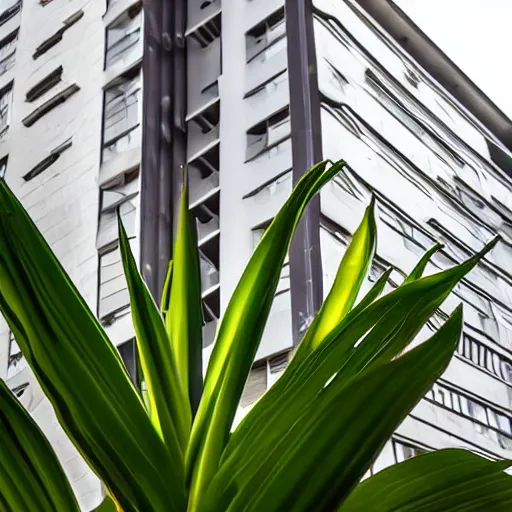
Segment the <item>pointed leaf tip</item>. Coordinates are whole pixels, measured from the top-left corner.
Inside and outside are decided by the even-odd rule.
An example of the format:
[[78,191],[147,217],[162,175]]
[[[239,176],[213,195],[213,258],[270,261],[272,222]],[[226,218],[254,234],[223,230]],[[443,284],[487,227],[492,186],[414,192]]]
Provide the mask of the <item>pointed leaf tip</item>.
[[403,284],[407,284],[420,278],[423,274],[428,263],[433,255],[437,252],[444,248],[444,245],[440,243],[436,243],[429,249],[425,253],[405,280]]
[[497,244],[502,238],[498,233],[478,252],[475,254],[464,263],[463,262],[462,266],[468,266],[472,268],[482,260]]
[[187,165],[185,164],[183,164],[179,167],[181,167],[182,179],[182,190],[188,190],[188,178]]

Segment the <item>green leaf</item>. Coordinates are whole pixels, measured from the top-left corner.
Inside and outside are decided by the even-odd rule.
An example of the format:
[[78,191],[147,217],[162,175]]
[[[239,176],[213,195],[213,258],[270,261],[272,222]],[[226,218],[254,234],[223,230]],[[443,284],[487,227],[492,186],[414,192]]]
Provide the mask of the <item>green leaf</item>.
[[203,395],[193,428],[187,458],[188,474],[192,477],[191,484],[189,512],[195,511],[201,496],[217,469],[224,448],[227,442],[230,430],[243,388],[259,344],[272,303],[279,279],[282,264],[287,253],[292,235],[303,211],[309,201],[343,166],[345,162],[339,162],[326,169],[328,162],[322,162],[306,173],[297,184],[289,198],[264,234],[232,296],[219,328],[207,371]]
[[160,310],[164,318],[164,320],[168,311],[170,303],[170,297],[172,278],[173,265],[173,261],[171,259],[168,264],[168,267],[162,291]]
[[446,449],[418,456],[386,469],[358,485],[341,507],[339,512],[389,512],[411,510],[425,512],[449,512],[453,511],[478,512],[506,512],[512,510],[512,477],[502,472],[512,464],[508,461],[493,462],[465,450],[455,449]]
[[375,200],[373,196],[371,201],[358,228],[354,234],[340,264],[332,287],[323,304],[318,312],[300,344],[294,357],[294,364],[298,363],[310,352],[316,349],[325,338],[342,320],[353,307],[366,276],[375,252],[377,241],[377,235],[374,212]]
[[118,217],[120,247],[123,265],[129,291],[133,323],[136,335],[137,345],[145,381],[148,391],[149,408],[153,423],[160,431],[170,454],[174,467],[173,476],[176,482],[184,485],[184,453],[190,430],[191,421],[190,408],[187,397],[179,379],[172,349],[161,314],[139,272],[130,247],[129,241],[119,216]]
[[383,272],[376,281],[372,287],[368,292],[361,300],[357,305],[357,310],[355,310],[359,312],[365,309],[377,299],[380,295],[384,289],[392,272],[393,272],[393,267],[390,267]]
[[[367,470],[375,456],[406,416],[446,368],[458,343],[462,327],[462,310],[460,306],[449,319],[428,341],[393,362],[375,366],[355,377],[346,386],[327,385],[305,409],[299,419],[276,443],[273,449],[256,469],[247,473],[240,471],[234,475],[231,489],[223,489],[223,495],[231,504],[221,503],[217,510],[254,512],[258,511],[275,512],[286,510],[297,512],[331,512],[346,498]],[[215,497],[217,488],[213,482],[209,498]]]
[[[126,512],[134,510],[155,511],[181,510],[184,498],[169,485],[173,464],[163,443],[154,428],[114,346],[109,341],[103,329],[78,292],[23,208],[10,191],[4,181],[0,181],[0,310],[7,321],[27,361],[52,405],[63,428],[85,459],[107,486]],[[160,454],[156,458],[148,454]]]
[[48,511],[80,511],[78,504],[60,463],[47,440],[37,425],[7,387],[4,381],[0,381],[0,490],[2,510],[12,510],[17,512]]
[[433,254],[444,248],[444,244],[436,243],[425,253],[417,264],[406,279],[403,284],[406,284],[422,277],[424,271],[429,261]]
[[[412,339],[429,317],[439,306],[457,283],[496,244],[495,239],[482,251],[461,265],[440,273],[420,279],[397,289],[366,307],[356,306],[311,354],[297,366],[290,366],[276,383],[265,393],[241,422],[231,437],[222,460],[222,466],[217,478],[224,481],[223,485],[228,488],[230,475],[240,463],[249,473],[260,465],[266,454],[291,427],[332,376],[336,374],[333,383],[342,385],[368,365],[377,361],[387,361],[402,351]],[[369,331],[362,342],[357,343]]]
[[116,506],[114,502],[111,498],[107,496],[99,506],[95,508],[92,512],[118,512],[118,508]]
[[202,304],[200,271],[195,218],[189,210],[188,174],[185,168],[183,182],[179,219],[176,240],[173,251],[174,264],[170,300],[172,306],[166,316],[166,323],[176,361],[179,379],[189,398],[193,414],[197,410],[203,387],[202,362]]

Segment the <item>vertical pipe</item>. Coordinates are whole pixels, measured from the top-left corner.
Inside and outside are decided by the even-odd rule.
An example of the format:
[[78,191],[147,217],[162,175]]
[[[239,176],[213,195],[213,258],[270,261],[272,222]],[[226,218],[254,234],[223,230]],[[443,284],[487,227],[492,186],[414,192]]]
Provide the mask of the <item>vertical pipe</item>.
[[[320,103],[317,77],[315,45],[313,27],[313,15],[312,0],[285,0],[285,6],[289,79],[290,89],[290,108],[292,139],[293,179],[295,184],[305,172],[322,158]],[[320,247],[320,199],[317,195],[309,204],[298,227],[290,249],[290,277],[293,337],[295,345],[299,342],[305,330],[320,307],[323,299],[322,270]]]
[[141,271],[149,289],[156,299],[159,294],[159,260],[160,204],[161,198],[159,190],[162,129],[161,115],[162,89],[161,69],[162,61],[162,0],[145,0],[143,4],[144,16],[143,94],[142,148],[141,167],[141,243]]

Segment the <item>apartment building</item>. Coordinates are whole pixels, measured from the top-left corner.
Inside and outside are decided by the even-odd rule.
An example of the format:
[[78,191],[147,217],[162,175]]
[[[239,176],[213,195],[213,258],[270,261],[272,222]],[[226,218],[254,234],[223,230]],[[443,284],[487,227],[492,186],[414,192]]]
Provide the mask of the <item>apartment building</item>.
[[[431,335],[460,301],[465,303],[465,330],[459,349],[446,373],[398,429],[372,467],[371,473],[426,450],[452,446],[464,447],[492,458],[512,456],[512,288],[511,261],[512,190],[511,124],[410,21],[386,1],[314,0],[304,11],[297,0],[176,0],[173,4],[175,37],[162,36],[161,45],[173,56],[172,101],[161,105],[174,141],[172,162],[189,166],[190,208],[197,220],[202,279],[205,360],[210,353],[218,321],[257,242],[306,167],[322,157],[348,160],[347,170],[328,184],[311,206],[284,265],[268,324],[242,399],[241,415],[278,377],[333,280],[339,262],[372,194],[376,195],[379,236],[377,256],[366,284],[368,288],[387,266],[394,267],[386,289],[396,288],[421,256],[435,241],[445,244],[426,271],[435,272],[464,260],[498,232],[503,236],[497,247],[455,290],[418,337]],[[147,268],[149,208],[155,208],[147,191],[152,178],[141,169],[142,111],[143,14],[141,1],[25,0],[0,2],[0,168],[120,351],[133,378],[135,374],[133,336],[127,292],[118,251],[115,210],[118,206],[144,273]],[[64,435],[4,323],[0,327],[0,372],[41,426],[58,453],[85,510],[91,509],[101,498],[101,487]],[[176,209],[179,171],[170,165],[173,199],[165,207],[170,218]]]
[[[109,2],[76,0],[1,0],[0,5],[0,156],[6,180],[23,203],[90,306],[98,315],[133,373],[133,330],[130,321],[127,292],[118,251],[115,210],[118,205],[137,253],[139,170],[141,154],[141,67],[143,43],[142,30],[142,6],[140,1],[113,0]],[[101,499],[101,485],[59,427],[52,409],[35,381],[6,325],[2,322],[0,329],[1,374],[41,426],[61,460],[84,510],[91,510]]]

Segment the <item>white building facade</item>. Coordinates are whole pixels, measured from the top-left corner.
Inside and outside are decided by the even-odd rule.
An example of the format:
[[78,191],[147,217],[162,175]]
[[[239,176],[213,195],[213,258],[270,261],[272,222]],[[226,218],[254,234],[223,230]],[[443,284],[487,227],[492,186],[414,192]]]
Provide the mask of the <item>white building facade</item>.
[[[186,56],[182,70],[186,90],[182,104],[173,107],[173,126],[179,127],[186,140],[182,164],[188,164],[191,209],[197,219],[203,288],[205,356],[210,352],[217,323],[259,238],[287,197],[302,167],[301,150],[311,142],[312,158],[346,159],[350,168],[324,188],[312,216],[314,272],[313,306],[330,289],[338,264],[372,194],[376,194],[379,232],[377,255],[367,286],[388,266],[394,267],[387,290],[397,287],[425,251],[437,241],[445,245],[426,270],[432,273],[464,260],[498,232],[503,238],[492,252],[456,289],[420,335],[429,336],[461,300],[465,305],[465,332],[458,351],[444,376],[402,424],[374,464],[372,472],[426,450],[455,446],[473,450],[492,458],[512,456],[512,198],[512,159],[501,134],[493,131],[411,57],[357,2],[350,0],[315,0],[306,19],[315,53],[304,55],[289,0],[281,0],[178,0],[173,3],[187,13],[181,45]],[[133,334],[127,292],[118,251],[115,212],[118,206],[137,254],[144,227],[141,182],[143,12],[141,1],[28,0],[0,1],[0,168],[120,351],[134,379]],[[247,408],[280,376],[309,316],[298,250],[292,250],[283,270],[269,321],[240,405]],[[0,327],[0,374],[40,424],[61,459],[84,510],[91,510],[101,500],[102,488],[63,433],[4,323]],[[296,71],[313,63],[315,72],[303,84]],[[311,130],[297,122],[303,110],[312,119]]]

